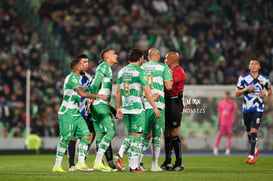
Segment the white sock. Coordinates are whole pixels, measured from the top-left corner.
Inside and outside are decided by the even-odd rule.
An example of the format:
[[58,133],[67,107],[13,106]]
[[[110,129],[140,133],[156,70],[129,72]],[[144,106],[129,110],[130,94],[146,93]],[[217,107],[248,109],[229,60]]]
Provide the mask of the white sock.
[[103,154],[98,153],[96,154],[95,163],[101,163],[103,158]]
[[122,145],[120,148],[118,153],[121,158],[123,158],[124,153],[126,150],[125,151],[125,146]]
[[135,156],[131,158],[131,164],[130,168],[132,169],[136,169],[137,168],[139,164],[138,165],[139,161],[138,163],[138,157],[135,157]]
[[158,160],[160,153],[160,149],[162,149],[154,144],[152,146],[152,153],[153,157],[152,166],[154,167],[158,167]]
[[57,156],[56,159],[54,167],[60,167],[62,162],[63,157]]

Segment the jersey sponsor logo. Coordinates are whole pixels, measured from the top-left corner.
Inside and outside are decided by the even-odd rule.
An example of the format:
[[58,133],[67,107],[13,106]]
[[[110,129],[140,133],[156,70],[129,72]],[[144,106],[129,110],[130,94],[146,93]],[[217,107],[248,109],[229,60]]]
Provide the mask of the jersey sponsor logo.
[[77,83],[77,79],[75,78],[74,78],[71,80],[75,83]]

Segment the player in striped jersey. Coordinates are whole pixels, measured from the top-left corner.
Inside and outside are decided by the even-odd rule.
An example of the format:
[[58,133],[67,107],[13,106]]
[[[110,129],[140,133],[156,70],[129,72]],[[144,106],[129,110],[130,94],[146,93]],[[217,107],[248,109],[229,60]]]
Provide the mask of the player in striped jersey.
[[117,106],[117,118],[124,119],[128,132],[128,144],[129,145],[128,155],[130,171],[139,173],[143,171],[138,170],[139,162],[140,149],[141,139],[141,134],[143,130],[143,125],[145,117],[144,113],[144,109],[142,99],[142,91],[151,105],[155,113],[155,118],[160,118],[160,113],[153,100],[153,97],[150,91],[148,84],[146,75],[144,70],[139,67],[143,61],[143,53],[138,49],[131,49],[128,56],[130,64],[121,69],[118,73],[117,88],[116,96]]
[[[92,142],[94,138],[94,131],[93,124],[90,119],[91,115],[87,111],[90,99],[84,98],[86,97],[81,97],[80,100],[79,109],[80,113],[83,117],[85,120],[90,132],[90,138],[88,143],[88,147],[87,151],[88,151]],[[69,142],[68,146],[68,150],[69,166],[69,171],[76,171],[75,165],[74,162],[75,153],[76,141],[75,137]],[[80,81],[80,82],[84,90],[88,91],[88,90],[91,86],[92,80],[93,82],[93,76],[85,71],[87,70],[88,66],[86,66],[84,70],[81,72]],[[88,57],[82,53],[75,58],[80,59],[87,60],[88,62]]]
[[242,94],[244,95],[243,104],[243,116],[245,127],[247,133],[250,146],[250,150],[248,158],[244,162],[251,164],[255,164],[257,160],[259,149],[256,145],[257,143],[257,132],[262,120],[262,116],[264,111],[264,98],[272,93],[271,86],[268,77],[264,75],[259,73],[260,68],[261,68],[260,64],[258,60],[250,60],[248,69],[249,68],[250,72],[240,76],[238,81],[237,86],[235,93],[238,98]]
[[58,114],[60,129],[60,135],[56,153],[56,159],[54,167],[52,169],[53,172],[66,172],[61,168],[61,163],[66,150],[68,144],[70,140],[72,140],[74,135],[78,139],[80,139],[79,146],[78,162],[76,165],[76,169],[79,171],[89,171],[89,170],[85,163],[85,158],[88,145],[89,138],[90,133],[86,124],[84,120],[79,111],[80,97],[93,98],[100,98],[106,100],[108,96],[104,95],[100,95],[92,94],[88,92],[83,90],[82,86],[80,83],[80,72],[84,70],[87,65],[88,67],[88,60],[84,59],[78,59],[73,60],[70,64],[72,71],[65,79],[64,84],[64,94],[62,103],[59,109]]
[[93,123],[96,134],[96,157],[94,163],[94,169],[102,171],[110,171],[102,162],[103,156],[106,151],[110,145],[111,141],[115,135],[115,127],[114,120],[111,113],[109,106],[108,106],[111,98],[112,88],[112,73],[111,66],[117,63],[118,56],[113,49],[104,49],[101,53],[101,62],[96,70],[95,77],[93,83],[91,87],[91,92],[95,94],[101,94],[109,96],[106,101],[102,99],[95,99],[92,105],[91,110],[93,118]]
[[[95,137],[95,133],[92,119],[91,118],[91,114],[89,108],[91,100],[83,97],[81,97],[80,101],[79,110],[81,114],[85,120],[90,132],[90,138],[87,151],[88,151]],[[81,72],[80,80],[81,86],[82,84],[83,89],[90,92],[91,90],[91,85],[93,81],[94,77],[94,76],[86,72],[88,66],[86,66],[85,70]],[[69,171],[76,171],[74,160],[75,155],[76,139],[74,138],[69,142],[68,147],[69,167]],[[109,165],[111,168],[115,168],[115,166],[113,162],[112,150],[111,145],[110,145],[105,154],[107,160]],[[77,58],[82,59],[86,59],[88,62],[88,58],[85,54],[81,54],[76,57]]]
[[[146,98],[144,98],[145,114],[145,121],[144,128],[142,136],[143,137],[142,144],[142,151],[140,161],[141,162],[144,155],[148,147],[151,136],[152,138],[152,149],[153,159],[152,164],[151,171],[163,171],[158,165],[158,160],[160,153],[160,141],[161,143],[160,136],[164,132],[165,122],[165,110],[164,89],[164,85],[167,90],[171,90],[173,82],[171,73],[169,67],[165,64],[158,62],[160,59],[160,51],[155,48],[151,48],[148,52],[148,56],[149,62],[142,64],[141,68],[144,69],[147,75],[148,82],[151,92],[153,95],[155,103],[160,111],[161,116],[160,120],[155,118],[155,113],[152,107]],[[143,165],[144,164],[140,163],[140,169],[144,169]]]

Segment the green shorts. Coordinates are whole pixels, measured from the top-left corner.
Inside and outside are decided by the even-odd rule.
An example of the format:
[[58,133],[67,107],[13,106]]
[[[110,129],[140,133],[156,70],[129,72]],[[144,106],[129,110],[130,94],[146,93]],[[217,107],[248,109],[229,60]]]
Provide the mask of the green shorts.
[[153,109],[146,109],[145,112],[145,117],[144,128],[143,133],[146,134],[150,133],[150,131],[152,131],[152,135],[155,136],[160,136],[163,131],[164,133],[165,123],[165,110],[163,110],[159,109],[160,115],[161,113],[161,118],[157,119],[155,117],[155,113]]
[[96,134],[99,133],[104,133],[108,131],[114,131],[115,133],[115,127],[114,120],[112,116],[111,112],[108,106],[109,105],[94,105],[96,106],[92,106],[92,114],[94,129]]
[[68,112],[64,114],[58,114],[60,129],[60,139],[63,139],[67,141],[70,140],[72,140],[74,135],[75,135],[75,138],[78,139],[82,137],[90,134],[88,127],[85,121],[81,115],[80,114],[80,113],[76,115]]
[[128,134],[129,132],[132,133],[141,133],[143,130],[144,118],[145,120],[145,115],[144,111],[139,114],[123,114],[123,117],[127,128]]

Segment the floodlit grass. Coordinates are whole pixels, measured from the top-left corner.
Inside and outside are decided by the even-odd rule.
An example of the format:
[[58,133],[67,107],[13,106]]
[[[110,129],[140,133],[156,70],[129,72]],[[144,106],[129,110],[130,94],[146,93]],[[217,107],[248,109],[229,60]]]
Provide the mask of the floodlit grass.
[[[266,181],[273,180],[273,156],[260,156],[257,163],[253,165],[250,165],[243,163],[247,156],[192,156],[187,155],[182,158],[185,166],[185,170],[181,172],[170,171],[166,172],[158,172],[156,173],[148,171],[144,173],[131,173],[127,170],[122,172],[115,172],[107,173],[97,172],[84,173],[80,172],[68,173],[53,173],[51,172],[55,159],[55,155],[0,155],[0,180],[33,180],[37,181],[44,180],[75,180],[96,181],[101,180],[105,181],[124,180],[128,181],[143,180],[157,181],[161,180],[168,181],[176,181],[180,180],[185,181],[192,181],[196,180],[201,181],[249,181],[253,180],[257,181]],[[145,167],[150,168],[152,156],[145,156],[143,162]],[[94,159],[94,155],[90,155],[87,159],[87,165],[91,167]],[[66,155],[63,160],[63,167],[66,171],[68,168],[68,161]],[[127,167],[127,158],[123,158],[123,162]],[[162,155],[158,163],[162,163],[164,158]]]

